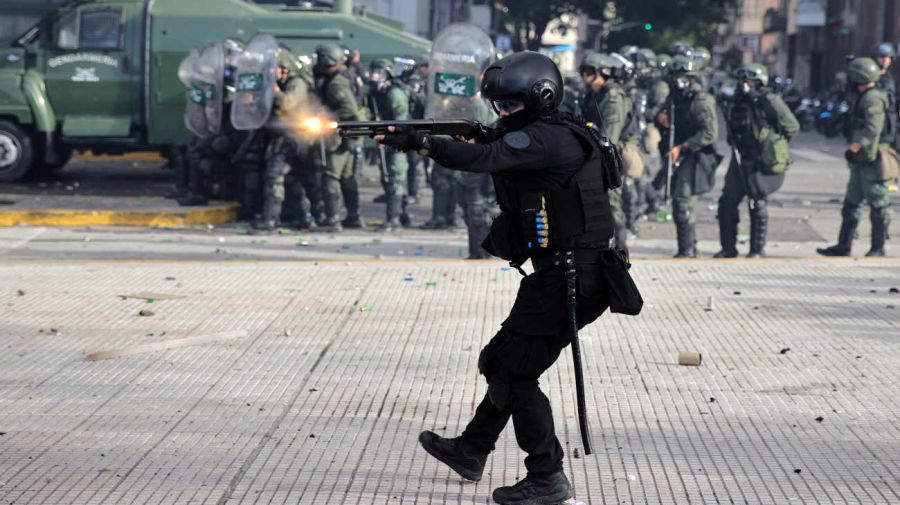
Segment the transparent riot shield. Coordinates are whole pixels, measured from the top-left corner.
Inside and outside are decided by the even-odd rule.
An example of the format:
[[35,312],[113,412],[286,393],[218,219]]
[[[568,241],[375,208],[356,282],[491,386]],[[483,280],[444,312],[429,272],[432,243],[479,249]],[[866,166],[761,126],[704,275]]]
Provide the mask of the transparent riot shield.
[[478,26],[467,23],[455,23],[444,28],[435,38],[430,56],[430,71],[428,79],[426,117],[437,119],[474,119],[474,101],[479,99],[480,77],[483,70],[494,59],[494,46],[489,36]]
[[207,46],[202,52],[198,61],[202,79],[205,84],[204,95],[204,107],[209,133],[213,135],[218,134],[221,128],[222,119],[224,88],[225,56],[224,48],[221,42]]
[[195,136],[204,137],[210,135],[205,111],[205,85],[200,74],[198,62],[200,54],[196,48],[191,50],[189,54],[179,65],[178,74],[179,80],[187,87],[184,119],[185,125]]
[[253,130],[262,127],[268,120],[272,110],[276,80],[275,74],[277,65],[278,43],[272,35],[266,34],[256,34],[250,40],[241,54],[236,57],[235,97],[232,106],[231,119],[233,126],[239,130]]

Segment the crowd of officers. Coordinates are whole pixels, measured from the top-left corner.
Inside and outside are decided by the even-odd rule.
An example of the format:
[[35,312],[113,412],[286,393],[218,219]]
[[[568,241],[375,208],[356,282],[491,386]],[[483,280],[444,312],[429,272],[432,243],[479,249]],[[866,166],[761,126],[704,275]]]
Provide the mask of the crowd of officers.
[[[697,257],[693,199],[713,189],[715,170],[723,159],[715,144],[719,134],[719,113],[723,114],[732,155],[718,203],[718,219],[721,249],[714,257],[736,257],[740,204],[747,198],[750,222],[748,257],[765,257],[768,216],[767,199],[780,188],[791,162],[787,145],[800,126],[786,104],[770,86],[766,67],[747,63],[735,71],[736,91],[732,100],[718,100],[709,85],[713,70],[708,49],[675,42],[667,55],[627,45],[616,53],[587,53],[579,68],[580,79],[567,79],[564,109],[618,146],[622,156],[624,184],[609,194],[616,226],[615,245],[626,250],[628,241],[638,235],[641,219],[674,220],[678,258]],[[432,217],[419,228],[440,229],[456,227],[456,205],[461,206],[469,234],[469,259],[489,257],[480,244],[497,212],[491,178],[485,174],[464,174],[433,165],[416,152],[401,153],[379,147],[364,147],[359,140],[335,137],[303,141],[290,132],[271,127],[248,133],[234,130],[226,119],[221,132],[207,139],[195,139],[175,149],[169,161],[177,173],[176,197],[183,205],[203,205],[209,197],[239,201],[242,219],[252,221],[254,232],[271,233],[282,227],[333,232],[366,226],[360,214],[359,182],[365,158],[377,164],[384,193],[374,201],[385,204],[385,220],[376,230],[389,231],[412,225],[408,207],[417,203],[425,179],[433,190]],[[296,56],[284,47],[279,54],[273,121],[314,98],[338,121],[421,119],[425,113],[428,64],[411,58],[379,59],[364,67],[357,51],[335,44],[323,44],[310,56]],[[849,255],[863,203],[869,205],[873,239],[868,255],[884,255],[890,217],[887,183],[874,175],[879,146],[897,146],[898,101],[889,68],[895,56],[892,44],[879,44],[869,58],[854,58],[848,65],[848,90],[855,97],[847,132],[850,178],[845,196],[838,245],[818,250],[823,255]],[[477,119],[487,125],[497,118],[487,106]]]

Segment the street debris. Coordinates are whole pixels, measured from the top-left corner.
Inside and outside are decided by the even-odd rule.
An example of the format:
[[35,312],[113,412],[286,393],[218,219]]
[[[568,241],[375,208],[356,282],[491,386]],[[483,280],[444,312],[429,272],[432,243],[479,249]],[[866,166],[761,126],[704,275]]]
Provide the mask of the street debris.
[[822,423],[824,421],[824,417],[823,416],[819,416],[815,418],[815,421]]
[[714,310],[714,298],[713,296],[709,296],[707,301],[707,305],[703,310],[709,312]]
[[899,289],[896,287],[892,287],[890,288],[889,289],[889,293],[893,294],[897,294],[900,293],[900,289]]
[[573,451],[573,458],[576,459],[580,459],[581,456],[580,451],[577,447]]
[[702,354],[697,352],[679,352],[678,357],[678,364],[685,366],[700,366],[702,361]]
[[20,289],[20,290],[17,291],[18,296],[25,296],[26,292],[25,291]]
[[[186,297],[183,295],[179,295],[162,293],[146,292],[140,292],[132,294],[123,294],[117,295],[123,299],[142,299],[147,301],[151,300],[155,301],[162,300],[172,300],[184,298]],[[170,279],[174,281],[174,278]]]
[[156,314],[152,311],[147,309],[144,309],[140,310],[138,315],[142,317],[147,317],[155,315]]
[[221,341],[231,339],[245,337],[249,332],[242,330],[231,331],[213,334],[169,340],[147,344],[142,344],[114,350],[104,351],[88,354],[85,360],[92,361],[96,361],[126,356],[169,350],[177,348]]
[[783,348],[779,351],[779,355],[780,354],[784,355],[785,354],[791,350],[791,348],[785,347],[787,348]]

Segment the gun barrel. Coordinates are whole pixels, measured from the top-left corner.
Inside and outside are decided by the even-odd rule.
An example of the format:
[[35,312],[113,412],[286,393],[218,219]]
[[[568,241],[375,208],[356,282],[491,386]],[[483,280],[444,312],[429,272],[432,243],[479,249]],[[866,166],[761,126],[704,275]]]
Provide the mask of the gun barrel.
[[476,127],[476,122],[460,119],[446,120],[420,119],[422,120],[401,120],[393,121],[389,120],[375,121],[341,121],[336,124],[337,130],[341,136],[350,138],[365,137],[389,133],[388,126],[406,126],[411,127],[420,132],[438,135],[457,135],[470,136]]

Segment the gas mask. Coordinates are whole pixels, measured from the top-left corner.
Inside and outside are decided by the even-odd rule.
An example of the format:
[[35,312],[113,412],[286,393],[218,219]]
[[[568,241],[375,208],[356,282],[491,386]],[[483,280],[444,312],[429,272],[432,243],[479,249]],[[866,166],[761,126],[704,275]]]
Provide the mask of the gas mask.
[[749,81],[744,80],[739,83],[737,90],[738,89],[739,94],[748,95],[753,91],[753,84]]
[[675,78],[674,83],[673,83],[676,91],[680,94],[684,94],[690,89],[691,83],[690,79],[686,76],[679,76]]

